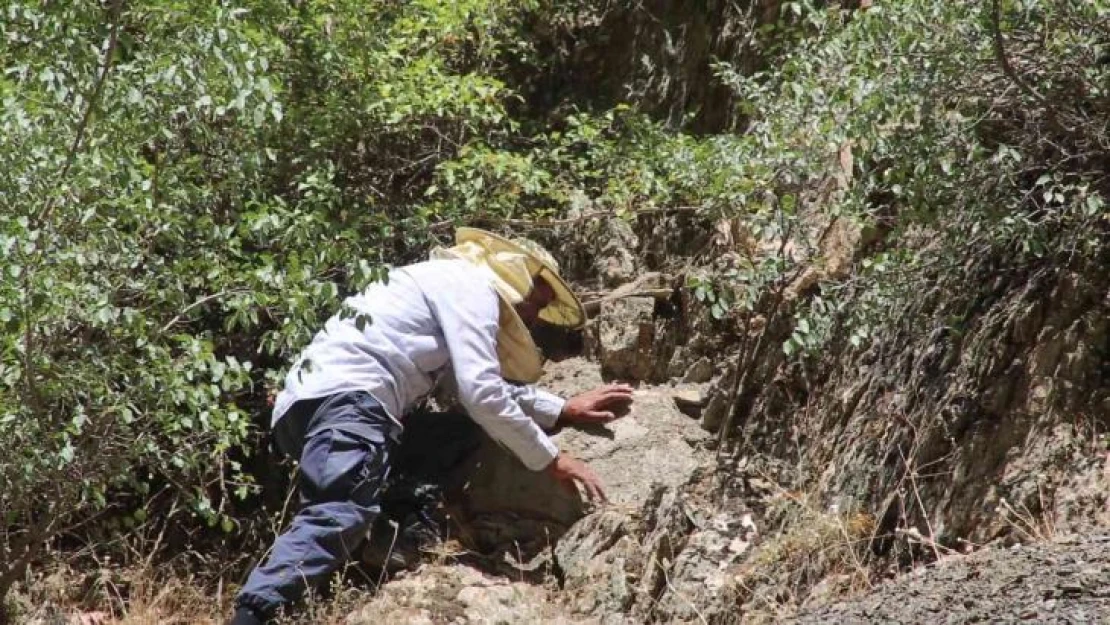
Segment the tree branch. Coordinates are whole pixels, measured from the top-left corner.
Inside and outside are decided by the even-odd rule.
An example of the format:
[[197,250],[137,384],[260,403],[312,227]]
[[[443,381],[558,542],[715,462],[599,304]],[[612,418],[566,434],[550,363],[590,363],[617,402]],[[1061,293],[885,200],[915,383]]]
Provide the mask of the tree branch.
[[1036,100],[1042,105],[1048,107],[1049,103],[1047,99],[1029,85],[1013,68],[1006,53],[1001,26],[1001,0],[992,0],[992,17],[991,22],[993,34],[993,46],[995,54],[1003,72],[1022,92]]
[[[123,7],[123,0],[113,0],[110,10],[109,18],[111,26],[108,42],[100,72],[94,84],[92,93],[89,95],[87,105],[76,129],[73,141],[68,151],[66,160],[59,175],[59,181],[65,180],[82,146],[89,123],[94,113],[110,71],[113,65],[114,53],[117,47],[120,24],[120,19]],[[35,221],[40,223],[49,218],[56,204],[51,195]]]
[[160,329],[159,334],[163,334],[168,331],[171,327],[180,321],[189,311],[208,302],[228,295],[243,293],[247,291],[240,289],[234,289],[232,290],[224,290],[201,298],[186,307],[178,314]]

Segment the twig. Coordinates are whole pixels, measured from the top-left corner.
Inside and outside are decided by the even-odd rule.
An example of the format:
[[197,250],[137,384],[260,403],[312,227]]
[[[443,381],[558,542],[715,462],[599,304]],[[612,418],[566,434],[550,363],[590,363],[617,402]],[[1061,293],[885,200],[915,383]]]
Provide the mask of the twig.
[[[0,606],[6,597],[9,589],[23,574],[40,549],[42,544],[53,535],[58,521],[60,517],[55,516],[49,521],[41,524],[8,550],[13,559],[0,572]],[[1,609],[0,614],[4,614]]]
[[[169,511],[165,516],[160,531],[143,564],[143,570],[151,571],[151,566],[154,558],[161,546],[169,521],[176,512],[178,504],[178,500],[174,499]],[[221,581],[222,584],[222,576]]]
[[[717,456],[719,460],[724,453],[725,445],[737,411],[740,397],[747,385],[747,381],[754,366],[761,358],[766,345],[765,339],[771,331],[781,309],[786,289],[797,280],[807,266],[801,263],[787,279],[782,281],[776,290],[774,303],[761,332],[749,356],[744,350],[737,354],[737,369],[729,397],[727,412],[718,432]],[[794,221],[784,231],[777,256],[782,260],[786,260],[785,252],[786,246],[791,237]],[[828,233],[835,221],[833,220],[822,235],[821,239]],[[746,348],[747,340],[741,343],[741,349]],[[751,328],[746,328],[745,340]]]
[[[991,24],[993,33],[993,47],[995,55],[1004,74],[1016,87],[1028,96],[1032,98],[1045,109],[1048,122],[1066,135],[1074,138],[1085,139],[1082,130],[1065,125],[1059,118],[1056,107],[1044,96],[1035,89],[1020,76],[1012,65],[1006,53],[1001,24],[1001,0],[992,0]],[[1067,153],[1059,146],[1054,146],[1062,153]],[[1047,137],[1041,139],[1047,141]]]
[[164,326],[160,329],[159,334],[163,334],[168,331],[171,327],[181,320],[183,316],[193,309],[215,299],[228,295],[245,293],[246,291],[242,289],[235,289],[231,290],[224,290],[201,298],[187,306]]
[[[906,457],[901,448],[899,448],[899,453],[908,473],[913,494],[922,514],[922,518],[929,534],[927,543],[932,549],[937,562],[941,560],[941,555],[938,548],[938,544],[935,539],[935,533],[929,518],[929,513],[927,509],[924,505],[916,481],[916,468]],[[914,447],[916,452],[917,440],[916,429],[914,429]]]
[[1013,68],[1005,51],[1004,42],[1001,30],[1001,5],[1000,0],[993,0],[992,7],[993,46],[995,54],[1003,72],[1020,90],[1036,100],[1042,105],[1047,107],[1049,103],[1045,98],[1022,79]]
[[393,533],[390,544],[383,562],[376,585],[377,590],[381,588],[384,582],[389,566],[389,561],[392,556],[399,534],[399,524],[391,522],[388,524],[393,528]]
[[[455,225],[486,224],[497,226],[508,226],[528,228],[551,228],[576,224],[587,220],[608,217],[618,217],[617,213],[611,210],[603,210],[585,213],[576,217],[561,219],[520,219],[476,216],[468,219],[462,224],[457,224],[456,220],[450,219],[444,220],[430,224],[427,228],[430,231],[442,230]],[[647,208],[625,212],[624,215],[637,216],[653,214],[664,214],[694,212],[705,209],[700,206],[679,206],[675,207]]]

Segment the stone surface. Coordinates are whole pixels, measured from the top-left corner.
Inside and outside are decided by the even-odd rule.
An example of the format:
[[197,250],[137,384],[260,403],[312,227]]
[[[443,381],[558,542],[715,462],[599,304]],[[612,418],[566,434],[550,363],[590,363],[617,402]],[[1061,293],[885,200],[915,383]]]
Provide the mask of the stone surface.
[[726,418],[730,402],[731,386],[733,382],[733,368],[729,368],[727,372],[710,385],[705,392],[707,398],[706,405],[700,415],[700,423],[703,430],[713,433],[717,432]]
[[633,522],[627,515],[617,511],[601,511],[584,519],[561,538],[555,550],[556,561],[562,574],[563,586],[570,610],[577,614],[624,613],[634,601],[633,587],[627,571],[639,555],[639,546],[633,534],[634,530]]
[[698,383],[710,382],[716,372],[712,362],[708,357],[702,357],[693,363],[685,372],[682,379],[683,382]]
[[654,317],[655,301],[654,297],[625,297],[625,298],[603,301],[600,305],[600,311],[588,330],[587,348],[600,364],[602,374],[611,379],[634,380],[651,379],[656,366],[652,356],[656,330]]
[[[696,423],[679,411],[670,396],[670,389],[659,387],[644,387],[634,390],[631,413],[605,425],[586,429],[567,427],[554,434],[553,439],[560,448],[589,463],[602,479],[612,503],[619,506],[640,506],[655,485],[676,486],[686,481],[699,463],[699,452],[691,443],[706,438]],[[527,471],[514,456],[489,442],[468,480],[467,505],[472,514],[510,512],[521,517],[543,519],[569,526],[586,511],[580,496],[566,491],[546,474]],[[596,366],[581,359],[571,359],[549,365],[540,385],[567,398],[605,383]]]
[[749,547],[756,539],[758,533],[750,515],[737,515],[729,511],[716,514],[707,520],[700,523],[688,536],[680,552],[676,554],[668,574],[670,582],[667,592],[662,594],[655,608],[656,613],[667,614],[672,620],[696,622],[701,612],[715,603],[717,598],[724,592],[730,579],[728,569],[744,557]]
[[708,402],[701,387],[685,387],[676,389],[672,393],[672,398],[678,410],[689,417],[697,419]]
[[409,575],[392,580],[383,586],[370,602],[347,617],[345,625],[377,625],[382,623],[514,625],[520,623],[584,624],[597,621],[570,618],[549,599],[547,590],[540,586],[490,575],[469,566],[455,565],[428,565]]
[[597,238],[599,244],[594,263],[594,269],[604,286],[611,287],[627,283],[635,277],[637,270],[637,263],[634,253],[640,242],[628,222],[620,219],[611,219],[602,221]]
[[[688,534],[695,529],[688,504],[680,492],[693,476],[708,466],[711,454],[700,445],[707,437],[696,421],[681,413],[674,403],[673,388],[646,386],[636,389],[630,413],[604,426],[588,429],[564,428],[553,436],[560,448],[588,462],[604,483],[611,503],[596,507],[586,504],[577,493],[569,493],[545,474],[528,471],[511,454],[488,442],[467,478],[464,501],[466,524],[476,544],[496,558],[514,561],[519,569],[542,570],[548,557],[563,585],[559,594],[542,595],[509,585],[428,568],[384,587],[393,594],[398,583],[417,588],[401,594],[417,600],[393,601],[406,610],[420,609],[431,613],[434,622],[502,622],[501,606],[514,602],[517,591],[522,601],[549,602],[545,607],[530,606],[515,622],[535,622],[541,613],[554,622],[638,623],[650,618],[666,620],[672,606],[681,606],[681,599],[668,600],[662,612],[654,605],[667,594],[666,572],[677,560]],[[604,383],[597,365],[579,358],[551,364],[540,385],[564,396],[571,396]],[[701,570],[703,563],[686,562],[680,583],[701,584],[711,575]],[[434,604],[440,595],[452,597],[458,611],[449,614]],[[730,537],[719,536],[722,546],[705,550],[726,553]],[[456,589],[437,593],[434,588],[446,585]],[[423,618],[423,611],[408,618]]]
[[954,556],[912,574],[894,580],[857,599],[814,608],[802,614],[796,623],[904,623],[908,624],[994,622],[1063,623],[1110,623],[1110,536],[1092,536],[1008,549],[988,549],[969,556]]

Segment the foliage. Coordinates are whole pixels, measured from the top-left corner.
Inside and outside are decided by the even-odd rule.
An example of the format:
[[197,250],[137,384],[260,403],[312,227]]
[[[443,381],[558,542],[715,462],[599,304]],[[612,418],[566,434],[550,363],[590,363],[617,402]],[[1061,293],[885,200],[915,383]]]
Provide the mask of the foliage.
[[[794,236],[805,235],[805,221],[817,214],[848,221],[879,237],[848,281],[830,280],[805,306],[783,348],[789,354],[816,351],[837,336],[860,348],[904,312],[901,305],[944,282],[959,295],[973,259],[997,259],[999,273],[1047,262],[1079,262],[1105,254],[1109,218],[1104,202],[1110,187],[1100,163],[1110,145],[1106,27],[1110,4],[1036,0],[1024,2],[958,3],[903,2],[852,12],[802,1],[783,5],[789,18],[777,32],[768,28],[777,63],[771,68],[748,76],[720,67],[753,118],[748,134],[757,148],[749,155],[777,173],[771,189],[798,195],[807,210],[795,214]],[[801,244],[818,245],[817,236]]]
[[342,295],[379,277],[383,261],[411,255],[424,241],[419,224],[460,215],[465,208],[440,207],[434,215],[414,205],[433,167],[473,137],[507,132],[505,104],[510,92],[487,71],[498,63],[505,32],[521,7],[500,2],[396,3],[325,0],[296,3],[114,2],[9,3],[1,26],[0,127],[0,365],[0,597],[51,536],[106,515],[132,523],[145,521],[144,502],[161,493],[209,523],[233,530],[232,495],[245,496],[255,487],[238,460],[253,447],[251,423],[290,356],[308,340]]

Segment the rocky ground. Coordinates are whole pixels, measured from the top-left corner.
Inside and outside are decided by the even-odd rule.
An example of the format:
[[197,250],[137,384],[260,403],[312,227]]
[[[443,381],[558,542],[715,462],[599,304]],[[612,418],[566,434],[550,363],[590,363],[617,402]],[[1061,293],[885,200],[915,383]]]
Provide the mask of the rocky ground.
[[[690,384],[675,386],[644,386],[635,390],[632,412],[606,426],[589,430],[566,428],[554,436],[560,447],[587,461],[603,479],[611,503],[593,510],[544,475],[525,471],[514,458],[490,443],[480,451],[470,474],[461,511],[470,534],[464,542],[484,548],[478,562],[465,556],[449,559],[453,562],[430,564],[387,583],[369,604],[349,616],[350,625],[375,622],[438,623],[613,623],[636,622],[661,609],[688,611],[659,575],[672,567],[688,567],[695,576],[682,575],[673,591],[701,595],[723,582],[696,575],[699,543],[713,543],[697,537],[707,531],[728,545],[722,534],[730,529],[726,520],[708,518],[682,505],[680,490],[710,467],[712,454],[703,447],[709,437],[696,420],[678,409],[684,397],[695,396],[700,388]],[[603,383],[597,364],[576,358],[550,365],[542,386],[569,396]],[[754,528],[736,526],[738,537]]]
[[1110,535],[1073,537],[1048,543],[984,550],[968,556],[950,557],[901,577],[853,600],[836,603],[806,613],[796,620],[800,623],[975,623],[981,622],[1078,623],[1110,623]]
[[382,623],[403,623],[411,625],[428,625],[446,623],[487,623],[491,624],[536,623],[562,624],[584,622],[572,618],[553,600],[548,590],[542,586],[485,573],[471,566],[431,564],[414,573],[392,581],[384,586],[371,602],[348,616],[345,622],[349,625],[368,625]]
[[[715,458],[691,405],[703,389],[699,384],[640,385],[631,413],[605,427],[589,431],[568,428],[554,435],[561,447],[588,461],[604,480],[613,503],[593,509],[542,476],[523,470],[510,455],[490,443],[478,455],[480,459],[471,469],[460,514],[472,533],[449,553],[385,584],[369,603],[347,616],[348,625],[383,622],[426,623],[728,623],[794,620],[804,623],[1110,622],[1110,536],[1094,536],[1028,546],[987,548],[967,556],[951,556],[845,600],[846,587],[810,595],[801,614],[794,617],[784,578],[765,575],[746,595],[737,591],[760,565],[770,571],[798,568],[830,551],[829,543],[850,531],[825,515],[814,517],[812,534],[779,536],[770,527],[762,537],[760,530],[772,488],[754,478],[742,495],[731,496],[712,479]],[[550,366],[543,386],[570,396],[603,382],[597,364],[576,357]]]

